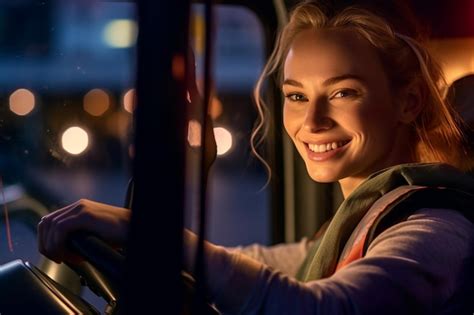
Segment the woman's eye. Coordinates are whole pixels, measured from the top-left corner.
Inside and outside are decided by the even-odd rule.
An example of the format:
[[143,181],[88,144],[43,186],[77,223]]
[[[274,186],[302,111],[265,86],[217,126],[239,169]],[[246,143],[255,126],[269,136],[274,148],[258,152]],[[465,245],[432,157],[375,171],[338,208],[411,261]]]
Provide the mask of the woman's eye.
[[344,89],[346,90],[341,90],[334,94],[331,98],[331,99],[338,98],[343,98],[355,96],[357,95],[357,92],[355,90],[349,89]]
[[291,101],[296,102],[300,102],[305,101],[307,100],[305,96],[301,94],[295,93],[289,93],[291,94],[287,94],[285,97]]

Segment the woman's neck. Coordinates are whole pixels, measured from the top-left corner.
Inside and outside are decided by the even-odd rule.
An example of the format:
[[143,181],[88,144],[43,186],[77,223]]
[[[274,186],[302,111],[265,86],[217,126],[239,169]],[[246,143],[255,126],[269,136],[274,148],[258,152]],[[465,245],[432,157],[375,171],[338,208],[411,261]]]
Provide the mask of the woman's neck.
[[345,199],[366,179],[366,177],[346,177],[346,178],[339,180],[339,182],[343,195],[344,199]]

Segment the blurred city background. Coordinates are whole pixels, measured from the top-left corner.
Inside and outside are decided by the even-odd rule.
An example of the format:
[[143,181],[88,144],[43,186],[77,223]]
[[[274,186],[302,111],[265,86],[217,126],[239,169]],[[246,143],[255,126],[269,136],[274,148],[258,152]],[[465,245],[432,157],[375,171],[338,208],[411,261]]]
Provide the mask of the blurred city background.
[[[123,2],[59,0],[53,1],[20,0],[16,1],[0,1],[0,165],[1,187],[0,264],[19,258],[37,263],[40,257],[36,249],[36,224],[42,215],[82,198],[86,198],[120,206],[124,204],[127,185],[131,176],[130,162],[133,157],[133,115],[135,106],[174,106],[161,103],[159,86],[154,104],[136,104],[134,95],[136,44],[138,30],[134,3]],[[249,139],[256,115],[251,98],[252,89],[263,65],[264,54],[262,30],[258,20],[248,9],[227,6],[216,9],[216,26],[213,96],[210,113],[213,119],[218,149],[218,157],[212,170],[209,186],[209,239],[217,243],[230,246],[255,242],[269,243],[269,225],[268,192],[263,187],[267,178],[263,169],[250,154]],[[204,27],[203,8],[196,4],[192,10],[192,43],[196,56],[198,86],[202,87],[204,42],[203,35]],[[196,226],[196,197],[198,190],[194,169],[198,165],[196,157],[188,157],[186,225],[192,228]],[[11,245],[8,239],[6,221],[6,210],[10,223]],[[160,150],[160,142],[150,142],[150,150]],[[157,190],[162,184],[158,178],[151,181]],[[167,211],[156,206],[152,211]]]

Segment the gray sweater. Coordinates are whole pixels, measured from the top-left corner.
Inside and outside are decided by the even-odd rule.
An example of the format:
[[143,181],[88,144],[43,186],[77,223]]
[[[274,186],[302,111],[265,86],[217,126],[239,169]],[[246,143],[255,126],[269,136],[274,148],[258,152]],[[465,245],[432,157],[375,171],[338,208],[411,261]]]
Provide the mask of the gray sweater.
[[[342,268],[329,278],[305,283],[296,281],[294,277],[307,252],[310,243],[305,239],[298,243],[266,247],[258,245],[228,249],[208,243],[206,247],[209,292],[214,303],[224,314],[292,314],[296,315],[311,314],[366,314],[474,314],[474,243],[474,225],[457,211],[442,209],[420,209],[403,222],[396,224],[376,237],[369,247],[365,257]],[[185,232],[185,260],[189,270],[196,240],[192,233]]]

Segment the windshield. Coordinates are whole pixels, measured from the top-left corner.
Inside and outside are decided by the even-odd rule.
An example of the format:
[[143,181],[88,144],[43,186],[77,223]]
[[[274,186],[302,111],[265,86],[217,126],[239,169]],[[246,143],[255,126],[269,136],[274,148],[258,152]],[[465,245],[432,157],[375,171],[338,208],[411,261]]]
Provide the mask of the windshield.
[[[1,150],[1,174],[4,180],[4,202],[27,197],[37,200],[48,210],[74,201],[79,198],[102,199],[115,204],[122,204],[129,175],[129,166],[130,125],[132,120],[135,44],[137,33],[133,4],[127,3],[60,1],[17,1],[1,3],[0,18],[0,70],[0,87],[2,99],[0,132]],[[13,224],[11,231],[13,250],[2,252],[2,262],[18,255],[24,243],[20,238],[26,233],[17,232]],[[14,204],[8,204],[10,215],[14,216],[26,209]],[[30,215],[41,215],[45,210],[38,206]]]
[[[136,105],[135,98],[136,44],[138,32],[135,3],[126,2],[86,1],[45,1],[25,0],[0,3],[0,184],[1,195],[0,264],[19,258],[41,266],[45,262],[36,249],[36,226],[40,218],[48,213],[82,198],[94,200],[124,207],[127,186],[131,177],[131,163],[134,154],[133,139],[133,116]],[[213,241],[227,245],[255,242],[268,243],[269,238],[267,189],[262,189],[267,178],[263,168],[250,154],[250,137],[256,114],[251,100],[252,88],[263,66],[264,51],[263,30],[255,14],[246,8],[235,6],[218,6],[216,12],[216,28],[215,32],[212,97],[210,108],[218,150],[218,155],[210,176],[209,212],[211,212],[208,237]],[[204,58],[204,14],[202,5],[193,5],[191,20],[191,44],[196,57],[197,86],[202,95]],[[199,156],[190,154],[187,161],[186,196],[186,226],[196,229],[196,196],[198,192]],[[203,116],[189,117],[189,129],[200,128]],[[248,227],[244,235],[238,228],[244,225]]]
[[74,1],[1,1],[0,6],[0,158],[1,195],[0,264],[19,258],[39,265],[43,263],[36,247],[36,226],[40,217],[58,208],[82,198],[102,201],[122,206],[130,174],[132,116],[134,106],[135,59],[136,51],[137,27],[134,4],[122,2]]

